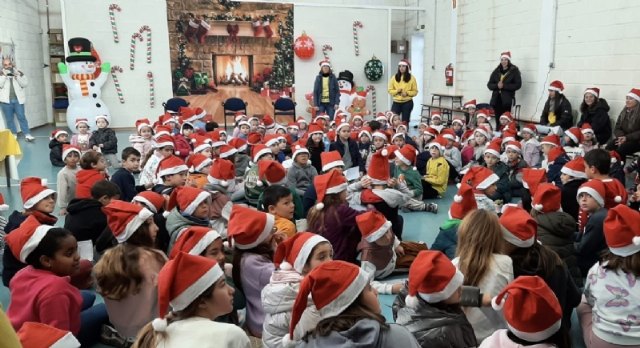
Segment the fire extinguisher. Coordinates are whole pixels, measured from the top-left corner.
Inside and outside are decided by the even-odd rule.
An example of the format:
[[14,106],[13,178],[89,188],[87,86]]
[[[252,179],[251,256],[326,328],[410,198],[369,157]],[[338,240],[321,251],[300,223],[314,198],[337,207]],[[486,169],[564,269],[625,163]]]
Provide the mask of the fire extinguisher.
[[447,66],[445,69],[445,76],[446,86],[453,86],[454,76],[454,69],[451,63],[447,65]]

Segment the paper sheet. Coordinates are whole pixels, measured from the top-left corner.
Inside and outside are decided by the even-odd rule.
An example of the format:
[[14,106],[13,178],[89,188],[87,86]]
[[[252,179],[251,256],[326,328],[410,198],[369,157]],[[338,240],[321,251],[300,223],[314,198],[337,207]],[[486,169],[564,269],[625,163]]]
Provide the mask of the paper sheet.
[[81,259],[85,259],[93,262],[93,245],[91,240],[88,240],[84,241],[79,241],[77,242],[78,246],[78,251]]
[[352,182],[350,181],[358,180],[360,175],[359,168],[360,167],[353,167],[344,171],[344,174],[347,179],[347,181]]

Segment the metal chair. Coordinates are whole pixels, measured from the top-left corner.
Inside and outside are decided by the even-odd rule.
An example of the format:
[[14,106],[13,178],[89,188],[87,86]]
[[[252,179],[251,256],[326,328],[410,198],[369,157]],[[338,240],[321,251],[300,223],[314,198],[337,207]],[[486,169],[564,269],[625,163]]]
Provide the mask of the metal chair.
[[224,124],[225,130],[228,130],[227,117],[230,116],[235,120],[235,114],[240,111],[242,111],[247,115],[247,109],[248,103],[239,98],[233,97],[229,98],[222,102],[223,112]]
[[280,97],[273,103],[274,109],[274,121],[278,124],[277,117],[280,116],[292,116],[292,123],[296,118],[296,109],[295,111],[296,103],[292,99],[288,98]]

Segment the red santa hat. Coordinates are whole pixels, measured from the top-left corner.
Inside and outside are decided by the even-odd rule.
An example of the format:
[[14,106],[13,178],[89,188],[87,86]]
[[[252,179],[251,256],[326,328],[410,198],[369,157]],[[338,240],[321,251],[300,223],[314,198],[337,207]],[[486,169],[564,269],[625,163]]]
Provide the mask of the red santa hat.
[[268,134],[264,136],[263,140],[264,144],[268,147],[276,145],[279,143],[279,135],[277,134]]
[[181,311],[185,309],[198,298],[209,288],[225,275],[216,261],[205,257],[191,255],[184,253],[179,253],[174,259],[170,260],[163,266],[158,275],[158,310],[160,318],[157,318],[152,321],[152,326],[155,332],[166,332],[168,323],[165,318],[169,313],[169,305],[173,311]]
[[239,111],[235,113],[235,119],[234,117],[235,122],[239,122],[243,120],[247,120],[247,116],[244,112],[240,111]]
[[25,322],[18,331],[17,335],[23,348],[74,348],[81,347],[80,343],[71,332],[59,329],[46,324],[35,322]]
[[338,151],[329,151],[327,152],[322,152],[321,157],[322,171],[326,173],[333,168],[340,166],[344,167],[344,163],[342,157]]
[[52,131],[50,138],[50,140],[57,139],[58,136],[63,135],[68,135],[68,132],[64,130],[60,129],[56,129]]
[[577,192],[576,199],[579,200],[579,196],[583,193],[589,194],[601,207],[605,207],[606,188],[603,182],[599,180],[592,179],[582,184],[579,188]]
[[[378,112],[376,115],[375,120],[381,122],[379,121],[384,121],[385,123],[389,120],[388,119],[384,112]],[[392,115],[393,115],[392,111],[391,114]]]
[[[89,129],[90,127],[88,120],[89,119],[83,118],[77,118],[75,122],[75,127],[77,130],[80,124],[85,124]],[[149,125],[146,126],[150,126],[150,123]],[[137,127],[137,122],[136,125]]]
[[491,140],[492,136],[492,132],[487,126],[481,125],[474,130],[474,135],[479,134],[483,136],[488,140]]
[[9,207],[5,202],[4,196],[0,192],[0,211],[5,211],[9,209]]
[[165,201],[164,197],[160,194],[152,191],[143,191],[137,194],[132,200],[132,202],[138,202],[142,204],[150,211],[155,214],[158,213],[164,209]]
[[212,164],[212,159],[200,153],[196,153],[196,154],[191,155],[187,160],[186,164],[189,169],[190,172],[201,172],[203,168],[207,166]]
[[401,149],[397,150],[394,151],[396,157],[405,164],[409,166],[413,166],[415,163],[416,158],[417,154],[417,151],[412,145],[408,144],[404,144]]
[[213,162],[207,177],[209,183],[226,187],[235,179],[235,167],[234,163],[229,160],[225,159],[218,159]]
[[485,149],[483,153],[484,154],[489,154],[493,155],[498,158],[500,158],[500,145],[496,142],[492,141]]
[[466,183],[462,183],[459,188],[457,193],[454,198],[449,210],[449,214],[450,218],[455,219],[462,219],[470,212],[477,209],[477,205],[473,191],[473,189],[470,185]]
[[155,125],[153,128],[154,138],[155,139],[163,135],[171,135],[171,128],[167,126],[156,124]]
[[548,90],[557,92],[561,94],[563,93],[564,87],[563,83],[562,82],[558,80],[555,80],[551,82],[549,87]]
[[319,124],[315,123],[310,123],[308,129],[307,134],[310,136],[314,134],[322,134],[324,133],[322,128]]
[[522,171],[523,183],[523,187],[529,190],[532,197],[537,190],[537,188],[541,183],[547,183],[546,170],[542,168],[523,168]]
[[292,129],[299,130],[299,126],[298,123],[294,122],[289,122],[286,128],[288,129]]
[[561,173],[574,177],[574,178],[587,179],[586,172],[585,174],[586,164],[583,157],[576,157],[575,159],[571,160],[564,165],[561,169]]
[[477,111],[476,115],[476,119],[481,118],[479,117],[485,118],[485,120],[489,118],[490,117],[489,114],[490,114],[489,110],[485,109],[481,109]]
[[207,248],[211,244],[217,239],[222,238],[222,236],[216,231],[208,227],[202,226],[191,226],[181,229],[178,233],[178,235],[169,255],[169,259],[174,259],[181,252],[196,256],[202,254]]
[[258,186],[263,186],[263,183],[266,182],[267,186],[283,184],[286,179],[286,171],[284,167],[277,161],[269,160],[266,160],[258,162],[258,180],[256,184]]
[[222,133],[223,134],[227,135],[226,134],[223,130],[217,129],[206,133],[208,136],[210,140],[208,141],[211,145],[211,147],[219,147],[225,144],[225,141],[221,140]]
[[532,197],[532,208],[542,213],[547,213],[561,211],[561,192],[560,188],[556,186],[552,183],[542,183],[537,186],[535,193]]
[[44,179],[36,177],[28,177],[21,180],[20,185],[20,191],[23,203],[23,207],[26,209],[29,209],[33,207],[39,202],[49,196],[56,193],[56,191],[52,190],[47,187],[47,179]]
[[389,152],[386,148],[382,148],[374,153],[370,154],[371,158],[369,169],[367,174],[371,180],[373,185],[386,185],[390,177],[390,169],[388,155],[389,157]]
[[559,157],[566,154],[566,153],[564,150],[564,148],[557,146],[559,147],[555,147],[550,150],[549,151],[547,158],[548,158],[548,163],[550,164],[552,163]]
[[442,116],[440,112],[438,111],[434,111],[431,115],[431,119],[432,119],[436,118],[442,120]]
[[248,144],[253,146],[256,145],[260,143],[262,139],[262,135],[258,132],[250,132],[247,136],[247,142]]
[[438,136],[430,142],[427,146],[429,149],[433,147],[435,147],[439,150],[441,155],[443,155],[443,153],[446,147],[447,143],[447,139],[441,136]]
[[499,120],[505,119],[509,122],[513,122],[514,119],[511,113],[512,112],[506,111],[499,117]]
[[264,114],[262,121],[265,127],[265,128],[270,129],[275,127],[275,122],[271,116],[267,114],[265,116]]
[[500,54],[500,59],[505,58],[509,60],[510,62],[511,58],[511,52],[509,51],[505,51]]
[[263,156],[268,154],[272,154],[272,152],[270,148],[263,144],[258,144],[252,147],[252,159],[254,163],[258,163],[259,159]]
[[[173,115],[169,113],[165,113],[165,114],[159,117],[159,120],[162,125],[166,125],[170,123],[178,124],[176,117]],[[96,120],[97,122],[97,117]]]
[[295,145],[293,148],[293,153],[292,157],[295,162],[296,157],[301,154],[305,154],[310,155],[310,153],[308,149],[302,145]]
[[358,139],[365,135],[370,139],[372,138],[371,132],[371,128],[369,127],[363,127],[361,131],[357,134]]
[[411,66],[410,62],[406,59],[403,59],[399,61],[398,66],[407,66],[408,71],[411,71]]
[[448,140],[455,141],[453,142],[457,141],[457,135],[456,135],[454,130],[449,128],[446,128],[441,131],[440,135],[444,138]]
[[600,90],[599,88],[595,87],[590,87],[586,89],[583,94],[585,94],[589,93],[596,97],[597,98],[599,98]]
[[153,147],[157,149],[158,149],[162,148],[166,146],[170,146],[175,148],[175,144],[172,136],[163,134],[164,135],[157,136],[154,141]]
[[247,120],[240,120],[239,122],[238,120],[237,127],[239,128],[244,125],[245,126],[249,127],[250,129],[251,125]]
[[622,202],[626,202],[628,198],[628,194],[625,187],[616,179],[610,178],[600,180],[604,183],[605,190],[605,207],[610,208]]
[[559,136],[555,134],[548,134],[548,135],[544,137],[540,143],[542,145],[546,144],[551,145],[556,147],[560,147],[561,145],[561,141]]
[[77,153],[80,158],[81,155],[81,151],[79,147],[73,145],[67,144],[63,144],[62,159],[64,160],[70,153],[75,152]]
[[516,141],[509,141],[506,146],[505,149],[514,151],[518,153],[522,153],[522,146],[520,142]]
[[392,226],[391,222],[387,220],[383,214],[377,211],[368,211],[362,214],[361,214],[356,217],[356,222],[361,233],[363,238],[369,243],[373,243],[384,236],[386,232],[390,230]]
[[188,171],[188,167],[182,159],[174,155],[171,155],[164,158],[159,162],[158,167],[156,173],[157,178],[161,178],[168,175],[172,175]]
[[569,137],[576,145],[578,145],[582,142],[583,138],[583,135],[581,129],[577,127],[570,127],[565,133],[565,135]]
[[452,121],[452,126],[455,123],[457,123],[461,125],[462,126],[466,125],[465,124],[465,121],[463,119],[459,118],[454,118]]
[[25,263],[28,256],[37,248],[39,244],[53,226],[41,224],[33,215],[28,215],[27,219],[22,222],[20,226],[5,236],[5,240],[14,256],[23,263]]
[[114,235],[119,244],[127,241],[147,219],[153,216],[153,213],[147,209],[135,204],[118,200],[112,200],[108,205],[102,208],[103,211],[107,218],[108,226]]
[[308,124],[308,122],[303,116],[299,116],[296,121],[298,124],[305,123],[303,124]]
[[519,338],[529,342],[536,342],[543,341],[550,337],[560,329],[562,320],[562,309],[556,296],[543,279],[537,276],[520,276],[505,287],[492,301],[492,305],[495,310],[502,310],[505,319],[510,332]]
[[503,212],[499,220],[502,227],[502,234],[505,241],[519,248],[530,248],[534,243],[536,238],[537,228],[537,223],[528,212],[521,208],[516,206],[508,206]]
[[237,151],[238,152],[242,152],[247,150],[247,143],[244,139],[240,138],[232,138],[228,143],[229,145],[234,147]]
[[[337,194],[347,189],[347,181],[345,177],[337,171],[331,171],[325,174],[317,175],[314,179],[314,186],[316,190],[317,196],[315,208],[318,210],[322,210],[324,206],[323,200],[324,202],[325,195],[332,194]],[[387,168],[389,167],[388,163],[384,163]]]
[[637,101],[638,102],[640,102],[640,89],[632,88],[628,94],[626,96],[631,98]]
[[243,250],[251,249],[257,246],[266,240],[273,232],[275,221],[275,217],[271,214],[244,207],[239,205],[233,205],[228,226],[228,238],[232,240],[236,248]]
[[477,104],[476,99],[472,99],[472,100],[466,102],[463,106],[464,109],[472,108],[476,108]]
[[609,210],[603,225],[605,238],[610,251],[614,254],[623,257],[630,256],[640,251],[640,226],[638,223],[640,216],[639,212],[623,204],[619,204]]
[[461,180],[462,183],[466,183],[473,187],[475,190],[479,190],[481,191],[486,189],[497,182],[499,178],[492,170],[482,166],[473,166],[466,172]]
[[325,59],[319,62],[319,65],[322,69],[322,67],[326,66],[330,68],[331,68],[331,64],[329,60],[327,59]]
[[211,148],[212,147],[210,138],[202,135],[196,134],[195,134],[191,136],[191,142],[193,146],[193,151],[194,153],[198,153]]
[[226,159],[234,155],[238,152],[236,148],[228,144],[224,144],[220,147],[220,151],[219,158]]
[[521,133],[527,132],[528,133],[534,136],[537,134],[537,129],[535,125],[533,124],[527,124],[521,129]]
[[415,309],[419,306],[418,296],[428,303],[438,303],[450,298],[463,284],[464,276],[442,252],[431,250],[423,250],[418,253],[409,270],[408,290],[408,294],[405,300],[407,307]]
[[188,186],[178,186],[172,191],[167,204],[167,211],[170,211],[176,207],[177,207],[178,211],[184,215],[192,215],[200,204],[211,198],[211,193],[202,189]]
[[313,250],[319,243],[327,243],[330,245],[329,241],[323,237],[317,234],[309,232],[298,232],[292,237],[287,239],[278,245],[274,255],[274,263],[278,269],[287,271],[294,270],[301,275],[308,260],[312,255]]
[[505,144],[511,141],[515,141],[516,140],[516,136],[517,134],[515,130],[510,128],[506,128],[508,129],[503,129],[502,134],[502,144]]

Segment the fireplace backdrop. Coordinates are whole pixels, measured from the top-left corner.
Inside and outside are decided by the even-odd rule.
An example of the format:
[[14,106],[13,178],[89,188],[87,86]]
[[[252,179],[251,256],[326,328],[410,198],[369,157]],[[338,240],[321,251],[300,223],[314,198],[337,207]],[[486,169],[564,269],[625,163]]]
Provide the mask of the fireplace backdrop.
[[214,82],[219,86],[223,85],[252,86],[253,68],[253,56],[231,55],[213,55],[213,60]]

